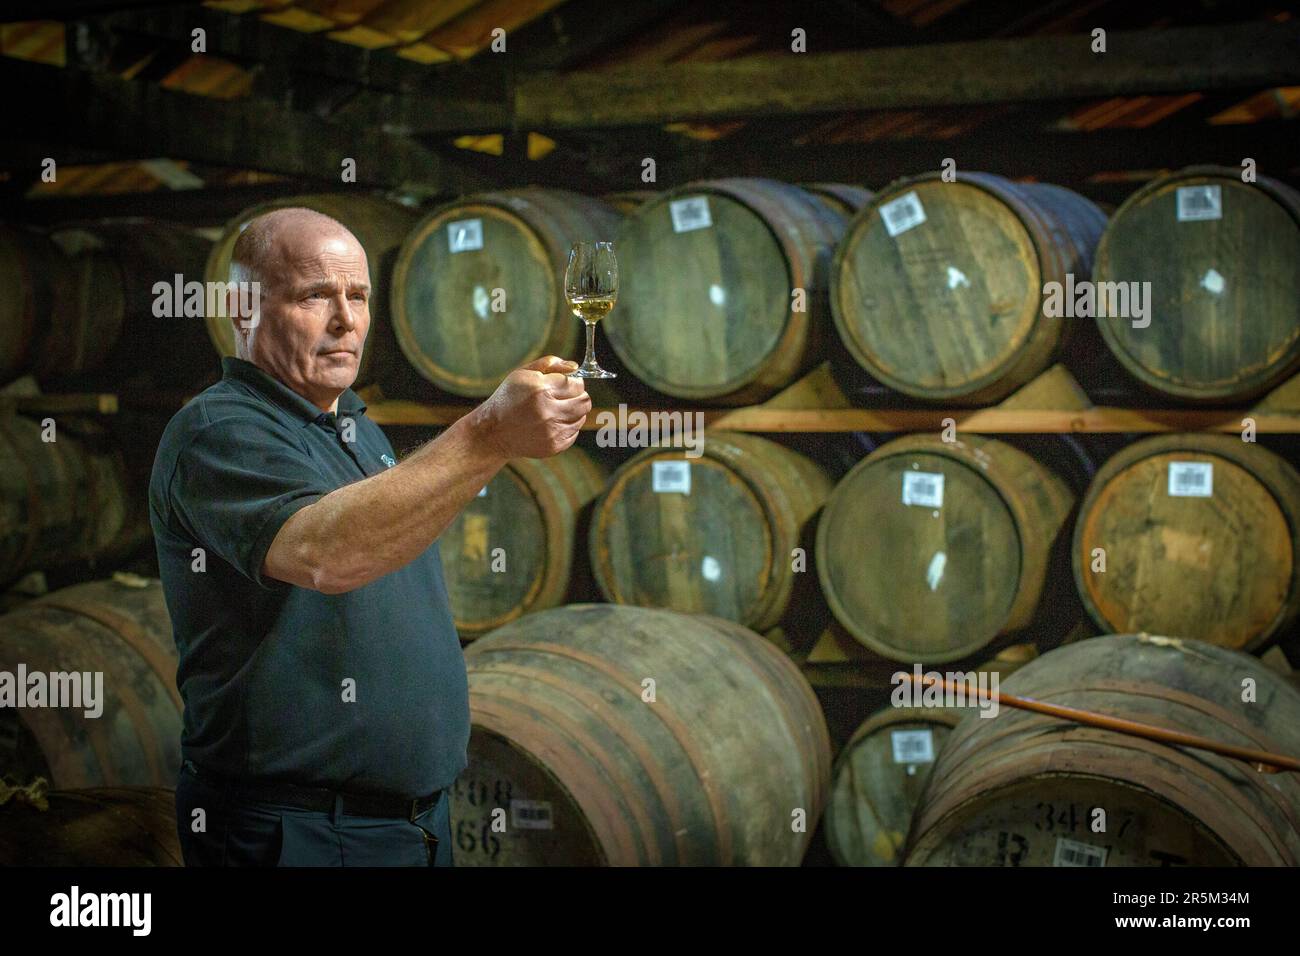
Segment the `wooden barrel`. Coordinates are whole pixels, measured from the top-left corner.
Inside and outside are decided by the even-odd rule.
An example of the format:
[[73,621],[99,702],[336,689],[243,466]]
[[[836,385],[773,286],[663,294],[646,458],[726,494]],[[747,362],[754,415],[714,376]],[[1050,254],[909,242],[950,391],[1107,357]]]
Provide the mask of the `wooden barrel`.
[[654,190],[630,190],[628,191],[612,192],[601,195],[601,200],[613,207],[621,214],[628,215],[659,194]]
[[586,506],[602,491],[607,473],[582,448],[575,446],[547,459],[514,458],[485,487],[457,516],[440,538],[447,586],[456,627],[463,641],[473,639],[524,614],[563,603],[570,586],[581,520],[587,518]]
[[1300,473],[1274,453],[1233,436],[1209,434],[1158,435],[1134,443],[1109,459],[1096,475],[1081,505],[1072,548],[1075,580],[1085,607],[1103,632],[1144,631],[1177,635],[1248,651],[1259,649],[1294,623],[1300,607]]
[[30,369],[49,342],[51,328],[65,326],[69,321],[73,305],[66,259],[58,248],[43,234],[22,227],[0,224],[0,288],[6,291],[0,298],[0,384],[7,383]]
[[976,404],[1000,400],[1047,368],[1069,320],[1043,316],[1045,283],[1064,282],[1067,273],[1084,280],[1091,272],[1092,254],[1105,223],[1105,216],[1091,201],[1059,186],[1016,183],[991,174],[961,173],[955,182],[944,182],[936,172],[898,181],[881,191],[852,219],[837,249],[831,275],[831,305],[836,328],[848,352],[870,375],[889,387],[918,398]]
[[602,201],[563,190],[532,188],[473,195],[439,208],[421,220],[402,245],[393,274],[393,312],[396,337],[411,365],[431,383],[458,396],[488,396],[512,370],[544,354],[575,356],[581,324],[565,304],[564,277],[571,243],[581,240],[609,240],[615,237],[620,216],[615,209]]
[[[360,385],[385,379],[394,374],[400,375],[403,363],[393,340],[389,280],[397,250],[416,219],[416,213],[398,204],[375,196],[343,194],[315,194],[288,197],[259,204],[244,210],[227,224],[212,249],[206,264],[206,280],[228,282],[230,259],[239,233],[255,217],[278,208],[305,207],[335,218],[352,232],[367,253],[372,291],[369,310],[371,321],[355,385]],[[234,330],[230,318],[208,315],[206,322],[211,341],[221,355],[233,355],[235,346]]]
[[[120,385],[136,375],[156,387],[194,387],[218,376],[219,370],[201,316],[177,313],[174,293],[161,294],[156,285],[163,282],[171,291],[179,274],[181,284],[202,281],[212,242],[190,227],[144,218],[116,218],[60,226],[50,236],[67,257],[75,303],[64,326],[55,328],[35,370],[41,381],[78,379],[90,374],[96,381]],[[166,361],[154,360],[164,354]]]
[[811,460],[766,438],[734,432],[708,432],[701,457],[689,458],[685,448],[649,448],[625,462],[615,473],[593,510],[590,534],[591,565],[597,584],[609,602],[714,614],[764,631],[815,599],[815,586],[810,573],[794,570],[793,549],[811,544],[810,524],[833,487],[831,479]]
[[801,188],[813,195],[847,220],[851,218],[862,208],[869,203],[874,195],[872,191],[864,187],[850,184],[827,182],[807,182],[799,184]]
[[641,206],[624,221],[616,248],[623,267],[618,304],[602,324],[618,357],[642,382],[667,395],[731,405],[763,400],[792,381],[818,358],[828,324],[826,292],[829,260],[846,220],[803,189],[768,179],[736,178],[699,181],[662,194]]
[[93,867],[184,866],[179,842],[173,790],[157,787],[70,789],[44,793],[44,809],[17,797],[0,803],[0,865],[27,867]]
[[1103,338],[1122,365],[1143,384],[1166,395],[1189,401],[1226,402],[1243,400],[1264,392],[1300,368],[1300,192],[1262,175],[1255,184],[1242,183],[1240,169],[1194,167],[1156,179],[1129,197],[1116,212],[1098,247],[1093,277],[1098,282],[1149,282],[1149,326],[1135,327],[1130,317],[1098,319]]
[[112,785],[173,786],[179,769],[182,703],[176,684],[177,655],[160,581],[121,573],[110,579],[72,586],[31,601],[0,618],[0,669],[14,674],[21,663],[29,674],[59,672],[102,673],[102,715],[86,717],[85,707],[21,707],[0,709],[0,727],[8,722],[11,733],[1,733],[0,765],[24,780],[41,774],[59,789]]
[[0,517],[0,582],[9,582],[28,572],[119,555],[148,537],[148,526],[144,503],[131,495],[126,467],[121,452],[109,444],[108,433],[91,422],[59,416],[54,426],[54,441],[42,441],[42,421],[0,409]]
[[[604,604],[577,604],[527,615],[474,642],[466,651],[472,721],[468,771],[454,784],[452,812],[457,865],[798,865],[824,805],[830,767],[830,739],[816,698],[795,665],[759,635],[717,617]],[[493,819],[505,817],[505,832],[494,831]]]
[[915,807],[928,780],[935,759],[962,712],[940,708],[903,708],[890,706],[879,711],[858,727],[836,760],[824,825],[827,843],[835,862],[841,866],[899,866]]
[[[1044,866],[1300,865],[1300,775],[1261,773],[1244,763],[1201,750],[1179,747],[1003,706],[993,719],[967,715],[949,735],[915,814],[906,865]],[[1300,693],[1255,658],[1201,642],[1138,635],[1092,638],[1049,652],[1008,677],[1000,691],[1207,737],[1221,742],[1293,756],[1300,754]],[[1243,680],[1255,681],[1255,700],[1243,703]],[[1094,830],[1096,808],[1105,810],[1104,833]]]
[[838,483],[819,520],[816,544],[817,568],[825,598],[837,620],[856,640],[892,661],[939,663],[956,660],[980,650],[996,637],[1026,628],[1033,620],[1042,596],[1054,543],[1073,507],[1073,496],[1062,480],[1019,450],[1000,441],[969,435],[956,442],[944,442],[938,436],[912,435],[887,442],[861,461]]

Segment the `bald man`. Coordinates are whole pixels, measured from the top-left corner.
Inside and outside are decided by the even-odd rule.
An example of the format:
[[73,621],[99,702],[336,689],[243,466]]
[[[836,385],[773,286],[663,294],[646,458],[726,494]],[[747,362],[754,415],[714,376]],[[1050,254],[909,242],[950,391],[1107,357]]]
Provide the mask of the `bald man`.
[[452,865],[448,787],[466,765],[469,721],[465,664],[451,615],[437,540],[457,514],[511,458],[552,456],[573,444],[591,405],[581,379],[565,377],[577,365],[549,355],[509,374],[492,396],[401,462],[353,389],[370,326],[371,277],[365,251],[342,224],[307,209],[283,209],[258,217],[241,233],[233,249],[231,280],[258,284],[255,300],[231,288],[229,312],[236,336],[236,356],[222,359],[223,378],[191,401],[170,421],[157,452],[150,485],[150,509],[165,594],[180,655],[178,682],[185,706],[176,806],[181,843],[187,865]]

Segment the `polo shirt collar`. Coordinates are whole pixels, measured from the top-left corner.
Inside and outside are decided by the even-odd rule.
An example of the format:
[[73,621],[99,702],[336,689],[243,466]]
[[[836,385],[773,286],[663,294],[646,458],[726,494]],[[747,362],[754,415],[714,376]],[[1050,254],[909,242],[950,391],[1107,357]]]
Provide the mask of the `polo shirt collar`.
[[[222,356],[223,379],[234,379],[247,384],[268,400],[302,420],[304,424],[310,424],[328,414],[272,376],[251,362],[235,356]],[[337,417],[364,413],[367,406],[351,388],[345,388],[338,398]]]

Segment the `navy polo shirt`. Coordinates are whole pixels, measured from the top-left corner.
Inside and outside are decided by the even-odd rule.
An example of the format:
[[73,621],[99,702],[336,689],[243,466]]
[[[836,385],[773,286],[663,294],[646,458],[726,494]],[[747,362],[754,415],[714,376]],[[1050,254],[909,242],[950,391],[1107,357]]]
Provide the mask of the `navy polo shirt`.
[[308,786],[419,797],[448,786],[467,764],[469,720],[466,666],[450,609],[437,541],[408,565],[348,593],[328,595],[262,576],[262,562],[277,532],[292,514],[340,487],[373,475],[396,463],[393,448],[351,388],[340,395],[337,416],[321,410],[249,361],[225,356],[222,380],[200,393],[171,419],[159,445],[150,482],[150,511],[165,596],[179,653],[178,686],[184,701],[182,754],[200,767],[226,775],[291,781]]

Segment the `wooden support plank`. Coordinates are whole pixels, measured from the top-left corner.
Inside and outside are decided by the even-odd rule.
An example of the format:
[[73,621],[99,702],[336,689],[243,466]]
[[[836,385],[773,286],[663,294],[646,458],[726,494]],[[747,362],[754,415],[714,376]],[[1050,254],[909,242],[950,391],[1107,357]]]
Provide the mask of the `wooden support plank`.
[[1000,403],[998,407],[1002,409],[1026,409],[1081,410],[1093,407],[1092,402],[1074,377],[1064,365],[1057,363],[1052,366]]
[[110,75],[69,70],[0,59],[0,82],[10,89],[25,91],[23,96],[10,98],[7,123],[45,141],[106,146],[134,153],[263,170],[339,184],[343,158],[356,159],[358,189],[376,186],[401,187],[409,183],[457,194],[488,188],[493,182],[404,137],[382,131],[377,124],[345,126],[258,100],[221,101],[164,90],[154,85],[125,81]]
[[101,415],[115,414],[119,410],[118,395],[110,393],[55,393],[34,395],[14,395],[0,394],[0,409],[11,409],[26,415],[45,416],[80,414]]
[[1274,389],[1267,395],[1251,410],[1251,414],[1258,412],[1300,412],[1300,374],[1292,377]]
[[1105,54],[1093,53],[1089,35],[1040,36],[833,53],[747,57],[723,62],[672,64],[654,70],[628,69],[536,75],[521,80],[515,92],[515,121],[525,128],[590,128],[661,123],[690,118],[799,114],[902,107],[1054,100],[1100,96],[1255,88],[1300,83],[1300,20],[1109,33]]
[[[789,409],[754,406],[735,409],[701,408],[640,408],[627,410],[680,415],[701,412],[707,428],[754,432],[797,433],[941,431],[945,418],[953,418],[959,431],[977,434],[1132,433],[1200,431],[1240,434],[1244,416],[1255,419],[1257,433],[1300,433],[1300,413],[1189,409],[1142,409],[1099,406],[1078,410],[997,408],[967,409]],[[432,405],[403,400],[388,400],[375,403],[367,410],[370,417],[381,425],[449,425],[472,409],[467,405]],[[592,408],[583,430],[598,430],[600,413],[618,414],[617,408]]]

